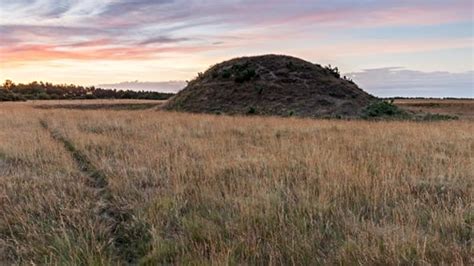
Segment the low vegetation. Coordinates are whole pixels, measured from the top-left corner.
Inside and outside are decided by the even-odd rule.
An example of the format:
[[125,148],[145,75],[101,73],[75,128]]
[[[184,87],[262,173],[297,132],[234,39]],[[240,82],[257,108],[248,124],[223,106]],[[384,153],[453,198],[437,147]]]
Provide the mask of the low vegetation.
[[146,264],[380,264],[469,264],[472,257],[472,213],[474,124],[468,120],[442,121],[431,123],[407,121],[322,120],[266,117],[236,117],[151,111],[34,109],[30,103],[2,103],[0,111],[0,264]]
[[53,99],[57,100],[74,99],[138,99],[161,100],[167,99],[173,96],[175,94],[158,92],[123,90],[113,90],[91,87],[87,87],[72,85],[64,85],[66,84],[57,85],[50,83],[36,82],[32,82],[28,84],[16,84],[8,79],[0,88],[0,101],[15,101],[38,100],[49,100]]
[[434,116],[442,116],[469,120],[474,121],[474,99],[453,99],[447,98],[441,99],[437,98],[429,99],[416,98],[404,99],[397,99],[399,98],[393,100],[393,103],[399,107],[412,113],[418,116],[430,116],[425,114],[430,114]]
[[379,101],[375,101],[364,109],[361,118],[366,119],[370,119],[385,120],[389,119],[402,120],[427,121],[452,120],[458,119],[458,117],[453,115],[433,113],[420,113],[410,112],[399,107],[392,102],[380,100]]
[[389,102],[385,101],[375,101],[375,102],[371,104],[367,107],[364,110],[362,116],[364,118],[406,118],[409,116],[407,112],[401,109],[395,105]]

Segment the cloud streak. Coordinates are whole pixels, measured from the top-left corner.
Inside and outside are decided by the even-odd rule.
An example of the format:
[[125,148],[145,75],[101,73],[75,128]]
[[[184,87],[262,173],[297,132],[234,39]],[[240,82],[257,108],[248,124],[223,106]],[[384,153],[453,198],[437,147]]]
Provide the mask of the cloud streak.
[[345,74],[355,80],[361,87],[374,94],[381,97],[403,96],[408,97],[467,97],[474,98],[474,71],[469,71],[461,73],[441,72],[425,72],[393,67],[387,68],[369,69],[359,72]]
[[[378,27],[399,25],[448,23],[458,21],[472,21],[470,1],[391,1],[365,1],[361,4],[355,4],[351,1],[335,1],[331,2],[302,0],[296,1],[266,1],[232,0],[219,2],[207,0],[122,0],[82,1],[66,0],[58,2],[50,0],[20,1],[3,0],[1,9],[0,30],[1,42],[18,48],[1,50],[1,55],[13,61],[33,59],[54,60],[58,55],[61,59],[71,54],[71,59],[85,58],[96,59],[93,55],[102,56],[105,50],[100,47],[89,56],[77,56],[81,51],[66,53],[47,52],[37,46],[47,46],[54,49],[80,42],[97,42],[105,38],[112,44],[123,49],[125,54],[130,54],[136,45],[186,46],[188,42],[193,40],[195,45],[207,45],[218,42],[222,42],[221,37],[240,29],[240,33],[257,32],[262,35],[278,26],[290,27],[293,29],[304,28],[309,25],[314,28],[333,28]],[[140,49],[140,57],[151,57],[168,49]],[[208,40],[196,38],[213,32],[213,37]],[[279,38],[287,38],[285,33]],[[25,54],[18,54],[19,49]],[[35,51],[42,55],[35,56]],[[13,20],[18,24],[10,24]],[[123,59],[118,55],[117,60]],[[252,40],[248,40],[250,46]]]
[[188,84],[184,81],[176,81],[154,82],[148,82],[132,81],[130,82],[124,82],[109,84],[101,84],[97,85],[98,87],[108,89],[136,90],[156,91],[163,92],[171,93],[175,93],[179,91],[184,88]]

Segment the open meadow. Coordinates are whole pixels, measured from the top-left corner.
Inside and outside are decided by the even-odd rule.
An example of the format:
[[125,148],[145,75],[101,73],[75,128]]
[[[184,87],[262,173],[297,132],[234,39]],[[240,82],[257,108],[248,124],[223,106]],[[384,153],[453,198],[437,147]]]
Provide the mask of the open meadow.
[[469,120],[474,120],[474,99],[398,99],[394,101],[397,106],[416,113],[423,112],[456,116],[462,119]]
[[474,174],[474,122],[470,119],[424,122],[398,121],[326,120],[247,116],[204,115],[159,111],[151,101],[147,108],[127,107],[98,108],[109,103],[97,101],[87,108],[72,108],[81,102],[0,103],[0,264],[56,264],[60,265],[159,264],[372,264],[471,264],[474,214],[472,202]]

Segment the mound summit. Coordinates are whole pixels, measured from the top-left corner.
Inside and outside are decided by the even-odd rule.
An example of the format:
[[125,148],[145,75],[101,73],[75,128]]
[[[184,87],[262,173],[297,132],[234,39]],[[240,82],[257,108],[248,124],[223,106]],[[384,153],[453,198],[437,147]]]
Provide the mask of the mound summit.
[[356,117],[376,98],[360,89],[355,83],[345,78],[341,78],[337,70],[329,67],[324,67],[294,57],[278,55],[265,55],[261,56],[236,58],[213,66],[204,73],[199,73],[198,77],[188,83],[187,87],[171,98],[164,108],[170,110],[203,113],[252,114],[312,117]]

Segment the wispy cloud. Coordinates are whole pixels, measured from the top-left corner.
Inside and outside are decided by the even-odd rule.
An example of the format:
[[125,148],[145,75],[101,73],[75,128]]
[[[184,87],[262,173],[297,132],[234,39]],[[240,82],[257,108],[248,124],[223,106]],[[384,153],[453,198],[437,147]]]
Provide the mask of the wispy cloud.
[[[195,45],[206,45],[224,41],[219,38],[233,34],[256,32],[262,35],[270,34],[278,35],[279,31],[272,27],[290,27],[294,31],[307,29],[309,25],[313,28],[333,27],[337,28],[366,27],[377,27],[399,25],[447,23],[457,21],[472,21],[470,7],[472,2],[463,0],[453,1],[366,1],[355,3],[351,1],[316,1],[312,0],[286,1],[277,0],[267,1],[232,0],[228,1],[192,0],[126,0],[78,1],[66,0],[62,1],[42,0],[31,1],[25,0],[16,1],[2,0],[0,21],[0,34],[2,42],[8,40],[8,46],[27,44],[32,46],[22,46],[23,55],[18,54],[18,49],[4,49],[1,55],[12,60],[26,60],[38,50],[43,56],[34,56],[34,59],[53,60],[57,54],[62,58],[69,54],[75,60],[81,52],[69,53],[47,53],[52,57],[47,57],[43,51],[36,49],[38,45],[55,46],[72,45],[77,42],[95,42],[106,38],[111,44],[124,49],[124,54],[137,49],[130,46],[155,44],[160,45],[186,46],[191,39]],[[141,57],[147,52],[149,57],[168,49],[141,49]],[[212,37],[207,40],[198,37],[212,33]],[[95,54],[102,57],[103,48],[99,47]],[[280,38],[287,38],[287,32],[280,32]],[[248,39],[247,45],[251,45],[252,40]],[[83,57],[93,59],[93,56]]]
[[101,88],[111,89],[134,90],[138,90],[155,91],[164,92],[175,93],[179,91],[184,88],[188,84],[184,81],[176,81],[154,82],[148,82],[132,81],[127,82],[123,82],[110,84],[102,84],[96,85]]
[[179,38],[173,38],[165,36],[157,36],[159,37],[155,37],[144,40],[139,43],[141,45],[158,44],[173,43],[177,43],[191,40],[192,39],[183,37]]
[[441,72],[425,72],[393,67],[387,68],[369,69],[359,72],[345,74],[354,79],[361,87],[378,96],[385,97],[397,96],[416,97],[469,97],[474,98],[474,71],[469,71],[461,73]]

